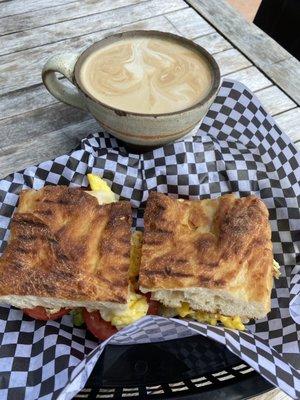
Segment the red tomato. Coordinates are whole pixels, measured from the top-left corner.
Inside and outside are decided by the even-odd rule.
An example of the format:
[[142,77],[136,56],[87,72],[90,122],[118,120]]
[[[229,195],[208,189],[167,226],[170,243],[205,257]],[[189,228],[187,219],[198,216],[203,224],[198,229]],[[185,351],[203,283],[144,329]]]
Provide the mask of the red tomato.
[[147,314],[150,315],[156,315],[158,314],[159,306],[159,302],[154,300],[150,300],[148,301],[149,305],[149,306]]
[[102,319],[100,314],[98,311],[88,312],[85,308],[83,311],[83,317],[88,329],[93,335],[101,340],[105,340],[117,332],[117,328],[110,324],[112,323],[106,321]]
[[159,302],[155,300],[151,300],[151,293],[149,292],[147,293],[140,293],[144,296],[145,296],[149,305],[147,314],[150,315],[156,315],[158,314],[159,306]]
[[37,306],[37,307],[30,309],[23,309],[24,313],[32,318],[39,320],[47,321],[48,320],[55,320],[69,313],[69,310],[64,308],[57,312],[56,313],[48,314],[45,308],[41,306]]

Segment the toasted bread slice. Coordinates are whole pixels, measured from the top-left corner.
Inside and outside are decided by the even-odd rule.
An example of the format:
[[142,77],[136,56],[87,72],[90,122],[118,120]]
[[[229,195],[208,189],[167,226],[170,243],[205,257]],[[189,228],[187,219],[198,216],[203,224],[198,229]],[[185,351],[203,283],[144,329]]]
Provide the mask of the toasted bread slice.
[[139,283],[142,292],[152,292],[152,298],[161,302],[167,307],[180,307],[183,302],[187,302],[192,309],[224,314],[230,316],[240,316],[244,318],[261,318],[270,311],[270,295],[273,279],[273,261],[270,225],[268,219],[268,210],[262,201],[254,196],[245,197],[239,199],[232,195],[226,195],[213,200],[209,199],[194,201],[176,200],[161,193],[151,192],[146,207],[144,219],[145,225]]
[[31,308],[37,306],[43,306],[47,308],[76,307],[84,306],[90,309],[99,309],[103,306],[119,308],[126,305],[128,297],[128,274],[130,259],[131,224],[132,220],[130,203],[125,201],[99,206],[97,199],[80,189],[63,186],[47,186],[40,190],[26,190],[21,192],[18,208],[12,219],[10,240],[0,260],[0,300],[21,308]]

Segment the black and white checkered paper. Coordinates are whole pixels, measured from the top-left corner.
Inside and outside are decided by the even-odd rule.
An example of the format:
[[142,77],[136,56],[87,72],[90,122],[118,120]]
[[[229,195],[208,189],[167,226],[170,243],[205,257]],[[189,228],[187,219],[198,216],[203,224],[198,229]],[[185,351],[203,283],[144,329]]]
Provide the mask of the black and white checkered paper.
[[[222,343],[266,378],[294,398],[300,398],[300,328],[300,268],[297,264],[300,239],[300,156],[288,137],[282,133],[254,95],[242,84],[226,80],[195,136],[140,155],[128,153],[114,138],[103,132],[90,136],[82,141],[80,147],[71,153],[15,173],[0,181],[0,251],[3,252],[9,236],[9,225],[21,190],[25,188],[39,189],[46,185],[87,186],[86,174],[90,172],[101,175],[121,198],[130,200],[134,211],[134,224],[138,229],[143,227],[143,209],[150,190],[154,190],[190,199],[217,197],[226,193],[234,193],[240,196],[254,194],[260,197],[269,209],[275,258],[281,266],[281,277],[276,281],[272,294],[272,309],[267,317],[247,326],[245,333],[186,320],[167,319],[160,317],[146,317],[111,338],[112,342],[122,344],[159,341],[198,334],[204,335]],[[22,311],[6,305],[0,305],[0,399],[70,399],[83,387],[105,344],[98,345],[86,330],[73,327],[70,316],[64,316],[61,321],[39,322],[23,315]]]

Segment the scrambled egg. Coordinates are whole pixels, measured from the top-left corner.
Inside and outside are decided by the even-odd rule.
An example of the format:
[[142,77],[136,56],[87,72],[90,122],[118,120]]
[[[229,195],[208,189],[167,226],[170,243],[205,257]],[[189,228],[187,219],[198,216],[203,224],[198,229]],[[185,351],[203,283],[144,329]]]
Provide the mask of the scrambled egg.
[[[118,329],[120,329],[136,321],[146,315],[149,307],[146,297],[134,292],[134,286],[136,283],[136,277],[138,277],[141,254],[142,232],[137,231],[132,235],[131,242],[130,264],[129,273],[129,277],[133,285],[130,286],[129,298],[126,310],[119,311],[108,309],[101,310],[101,317],[106,321],[108,321]],[[101,205],[117,201],[115,195],[107,184],[99,175],[89,174],[87,176],[91,189],[88,193],[96,197]]]
[[88,181],[92,190],[93,191],[88,191],[89,194],[97,198],[99,204],[106,204],[110,203],[115,202],[117,201],[116,196],[108,185],[100,176],[93,174],[87,174]]
[[281,274],[280,269],[280,265],[278,264],[279,263],[274,260],[276,259],[273,259],[273,274],[276,279],[278,279],[279,278]]
[[146,315],[148,310],[148,304],[146,298],[143,296],[135,293],[131,291],[130,294],[127,309],[122,311],[115,311],[109,310],[101,311],[101,315],[104,320],[108,321],[118,329],[120,329],[136,321]]
[[135,293],[135,289],[137,289],[137,282],[136,278],[138,278],[141,255],[142,232],[136,231],[132,234],[131,243],[130,263],[129,274],[129,278],[131,282],[130,286],[130,290],[129,299],[126,310],[117,312],[116,311],[102,312],[101,313],[102,318],[108,321],[118,329],[122,328],[133,323],[147,314],[149,305],[145,296]]
[[142,232],[136,231],[132,234],[131,243],[130,263],[129,274],[129,278],[131,282],[130,287],[129,301],[128,302],[126,311],[115,311],[109,310],[101,313],[102,318],[107,321],[108,321],[118,329],[122,328],[133,323],[146,315],[149,307],[146,297],[140,294],[135,293],[137,282],[136,278],[138,278],[141,255]]
[[176,308],[176,311],[179,316],[183,318],[188,316],[200,322],[207,323],[216,326],[217,322],[221,322],[224,326],[228,328],[240,330],[244,330],[246,328],[242,322],[240,317],[236,316],[225,316],[218,313],[214,313],[199,311],[195,311],[190,308],[189,304],[184,302],[180,307]]

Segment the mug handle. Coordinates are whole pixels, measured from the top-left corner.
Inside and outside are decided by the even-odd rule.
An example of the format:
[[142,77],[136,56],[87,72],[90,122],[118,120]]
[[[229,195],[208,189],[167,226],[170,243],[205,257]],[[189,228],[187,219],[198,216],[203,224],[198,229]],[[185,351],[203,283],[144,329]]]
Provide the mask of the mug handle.
[[47,89],[53,96],[59,100],[75,107],[83,110],[87,110],[87,107],[84,101],[80,96],[75,88],[71,88],[63,83],[56,77],[55,72],[59,72],[65,77],[74,85],[74,70],[76,62],[78,58],[78,54],[68,52],[68,53],[56,55],[52,56],[46,63],[43,68],[42,73],[42,78],[43,82]]

